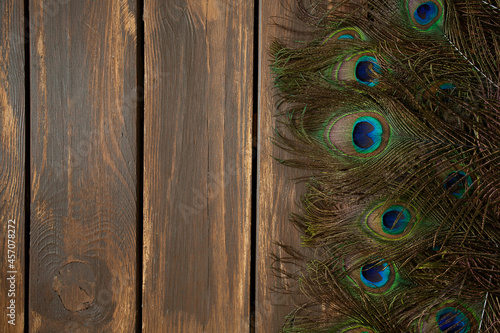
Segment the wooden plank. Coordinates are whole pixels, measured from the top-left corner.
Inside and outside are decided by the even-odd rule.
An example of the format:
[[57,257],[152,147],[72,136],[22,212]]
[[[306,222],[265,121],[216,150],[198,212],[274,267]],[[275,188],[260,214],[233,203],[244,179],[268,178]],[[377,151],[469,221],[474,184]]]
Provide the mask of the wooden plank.
[[259,108],[259,140],[257,219],[256,316],[256,332],[276,332],[280,331],[286,317],[292,310],[293,301],[291,296],[275,291],[282,288],[284,280],[276,275],[272,268],[285,269],[287,268],[275,263],[270,254],[281,256],[287,256],[275,243],[280,242],[298,248],[300,243],[299,233],[289,220],[290,213],[297,212],[297,203],[304,192],[304,184],[297,184],[293,179],[308,174],[304,171],[288,168],[276,162],[272,157],[287,158],[291,156],[274,146],[271,140],[276,123],[275,115],[277,111],[276,105],[277,100],[269,65],[271,60],[269,53],[270,46],[273,40],[277,38],[283,39],[290,38],[293,34],[288,30],[278,27],[276,23],[290,27],[291,23],[297,22],[293,15],[295,1],[278,1],[266,0],[261,2],[260,11],[260,18],[259,69],[260,73]]
[[144,12],[145,33],[145,129],[144,190],[144,239],[143,332],[247,332],[249,328],[250,297],[251,165],[253,5],[253,1],[176,1],[146,0]]
[[30,295],[30,332],[133,332],[136,324],[136,264],[137,188],[136,163],[137,159],[136,54],[136,1],[30,0],[30,27],[34,31],[30,40],[31,74],[31,204]]
[[25,181],[25,81],[24,62],[24,21],[23,17],[24,9],[23,2],[16,0],[8,0],[0,2],[0,236],[0,261],[0,301],[1,307],[0,332],[12,333],[24,331],[24,325],[25,247],[24,237],[25,231],[25,213],[24,209]]

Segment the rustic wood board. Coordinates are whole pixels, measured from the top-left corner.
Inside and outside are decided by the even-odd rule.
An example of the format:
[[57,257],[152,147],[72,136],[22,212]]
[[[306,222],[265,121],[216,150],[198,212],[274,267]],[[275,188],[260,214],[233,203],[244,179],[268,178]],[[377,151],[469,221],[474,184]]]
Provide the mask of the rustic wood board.
[[136,162],[137,158],[136,51],[136,1],[30,0],[31,122],[31,191],[30,306],[29,327],[31,332],[133,332],[136,324],[136,273],[137,185]]
[[297,203],[304,192],[304,185],[296,182],[294,179],[308,174],[302,171],[285,167],[271,157],[285,158],[292,157],[274,146],[271,140],[276,122],[277,104],[276,92],[273,88],[273,80],[270,68],[271,59],[269,52],[272,41],[277,38],[284,39],[291,37],[291,32],[276,25],[278,23],[289,27],[293,22],[294,1],[261,1],[260,12],[260,21],[259,68],[260,72],[259,109],[259,144],[257,218],[257,249],[256,312],[256,332],[279,332],[287,315],[291,312],[293,301],[289,295],[274,291],[282,288],[284,280],[275,273],[272,268],[285,269],[282,265],[274,263],[271,254],[282,256],[287,256],[275,243],[278,242],[298,248],[300,243],[299,233],[289,220],[290,213],[297,212]]
[[25,211],[24,206],[25,184],[25,92],[24,51],[25,47],[24,38],[24,7],[22,1],[14,0],[8,0],[0,2],[0,236],[0,269],[0,302],[1,306],[0,332],[11,333],[24,331],[25,283],[25,244],[24,239],[25,229]]
[[252,85],[253,1],[181,1],[146,0],[144,10],[145,42],[144,240],[143,332],[248,332],[250,311],[251,201],[251,173]]

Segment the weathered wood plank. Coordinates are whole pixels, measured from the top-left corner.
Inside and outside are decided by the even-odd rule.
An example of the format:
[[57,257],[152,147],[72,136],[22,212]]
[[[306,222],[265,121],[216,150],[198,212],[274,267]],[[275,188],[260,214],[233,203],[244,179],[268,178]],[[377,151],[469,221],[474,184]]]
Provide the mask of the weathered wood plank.
[[[276,162],[272,157],[286,158],[290,156],[273,145],[271,140],[276,122],[276,92],[273,88],[273,80],[269,65],[271,60],[269,54],[270,45],[275,38],[285,39],[291,37],[291,32],[276,25],[277,21],[281,25],[289,26],[293,17],[294,1],[261,1],[260,14],[260,27],[259,62],[260,80],[259,103],[259,157],[258,170],[257,231],[256,332],[279,332],[286,316],[291,311],[292,299],[284,293],[274,292],[283,287],[283,280],[270,268],[275,264],[270,254],[285,255],[275,243],[279,242],[297,247],[301,244],[298,232],[289,220],[290,213],[297,211],[296,204],[304,190],[303,185],[295,183],[294,178],[306,175],[305,172],[288,168]],[[278,265],[279,269],[286,268]]]
[[25,182],[25,110],[24,33],[23,2],[15,0],[0,1],[0,236],[0,269],[0,302],[1,306],[0,331],[8,333],[23,332],[24,324],[25,246],[24,238],[25,230],[25,212],[24,208]]
[[136,261],[137,191],[136,160],[137,156],[136,119],[136,1],[30,0],[30,26],[33,33],[30,40],[31,78],[31,234],[30,265],[30,332],[133,332],[135,327],[136,309]]
[[182,1],[146,0],[144,9],[145,31],[145,133],[144,186],[144,241],[143,328],[145,332],[247,332],[249,328],[250,297],[251,155],[252,85],[253,1]]

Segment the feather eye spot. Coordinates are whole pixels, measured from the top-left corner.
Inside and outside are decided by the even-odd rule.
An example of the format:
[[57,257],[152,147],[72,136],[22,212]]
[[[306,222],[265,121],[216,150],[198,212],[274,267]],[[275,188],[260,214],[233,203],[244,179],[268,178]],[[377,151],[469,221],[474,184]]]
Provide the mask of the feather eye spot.
[[348,57],[336,67],[335,71],[330,72],[336,81],[353,82],[357,82],[365,86],[374,87],[379,84],[378,78],[381,73],[381,68],[373,53],[363,52]]
[[413,213],[411,208],[407,207],[403,202],[399,202],[396,204],[391,205],[387,204],[382,204],[376,207],[369,213],[366,219],[366,224],[367,228],[378,236],[386,240],[399,240],[406,236],[412,231],[414,224],[412,220]]
[[472,187],[473,181],[471,177],[467,175],[464,171],[454,171],[449,173],[447,177],[445,178],[443,186],[448,191],[454,196],[459,199],[464,197],[464,196]]
[[342,34],[344,35],[340,35],[337,39],[355,39],[354,36],[353,36],[350,34]]
[[445,91],[447,90],[451,90],[451,91],[455,89],[456,87],[455,85],[449,82],[445,82],[447,83],[441,83],[439,86],[440,89]]
[[372,138],[375,128],[370,122],[364,121],[360,121],[355,124],[353,131],[353,142],[358,148],[365,149],[372,147],[374,144],[374,139]]
[[355,145],[361,148],[368,148],[372,146],[374,142],[374,140],[370,137],[370,133],[371,133],[375,130],[374,126],[370,123],[366,121],[361,121],[363,122],[358,122],[355,126],[353,130],[353,140]]
[[357,60],[355,71],[355,75],[358,82],[373,87],[377,85],[378,81],[376,78],[377,75],[380,74],[380,67],[377,61],[374,57],[370,56],[363,56]]
[[372,157],[383,151],[388,144],[390,132],[390,128],[386,120],[380,114],[373,112],[360,112],[346,115],[331,122],[325,133],[325,140],[328,146],[335,148],[344,153],[350,156],[361,157]]
[[358,40],[365,41],[366,39],[365,35],[358,29],[353,27],[347,27],[349,28],[345,28],[334,31],[334,32],[327,36],[323,43],[329,42],[335,42],[341,40],[347,41]]
[[478,319],[475,313],[463,305],[453,300],[450,300],[437,305],[431,310],[428,313],[424,318],[419,319],[417,324],[419,328],[419,332],[432,332],[461,333],[478,332]]
[[360,279],[364,285],[370,288],[381,288],[385,286],[389,282],[391,275],[391,270],[387,263],[382,263],[378,262],[363,266],[360,271]]
[[348,273],[348,277],[358,286],[365,290],[367,292],[380,295],[391,291],[396,285],[397,277],[397,273],[393,264],[384,262],[384,260],[379,258],[363,261],[351,258],[346,258],[345,263],[345,269]]
[[408,210],[401,206],[398,205],[390,207],[387,211],[385,211],[382,217],[382,230],[388,234],[395,235],[399,235],[404,232],[407,227],[411,219],[411,215]]
[[408,10],[412,21],[416,27],[420,29],[427,30],[437,22],[438,22],[442,15],[443,5],[437,0],[426,1],[418,0],[408,0]]
[[470,331],[470,324],[469,320],[465,314],[461,311],[453,307],[446,307],[446,308],[439,310],[436,315],[436,322],[440,331],[444,332],[457,333],[465,333]]
[[376,119],[372,117],[362,117],[357,119],[353,126],[352,139],[354,147],[358,153],[370,153],[376,150],[380,145],[382,141],[382,137],[383,131],[382,124]]
[[455,95],[455,91],[456,87],[454,84],[450,83],[443,83],[439,85],[439,89],[436,93],[436,95],[440,98],[441,102],[446,103],[450,102],[450,98],[446,95]]
[[446,103],[450,102],[452,96],[457,96],[457,87],[453,83],[445,81],[440,81],[433,84],[428,87],[429,88],[421,89],[416,95],[419,100],[425,103],[435,97],[437,97],[441,102]]
[[419,24],[424,25],[428,24],[430,22],[435,18],[438,13],[438,9],[436,5],[432,2],[430,1],[421,5],[415,10],[414,15],[415,18]]

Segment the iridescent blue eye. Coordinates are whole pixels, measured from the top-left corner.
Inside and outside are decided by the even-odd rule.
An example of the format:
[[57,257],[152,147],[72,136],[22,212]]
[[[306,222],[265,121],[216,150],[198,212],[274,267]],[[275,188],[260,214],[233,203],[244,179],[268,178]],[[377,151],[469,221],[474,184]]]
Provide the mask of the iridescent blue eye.
[[451,194],[457,198],[461,198],[465,195],[468,190],[472,188],[473,183],[472,178],[462,171],[454,171],[449,173],[445,180],[443,185],[445,189],[451,191]]
[[359,117],[355,122],[353,128],[352,135],[352,139],[355,150],[360,153],[370,153],[378,149],[382,141],[382,137],[383,131],[382,124],[376,119],[372,117]]
[[408,9],[410,17],[416,28],[424,30],[428,29],[432,26],[439,21],[442,16],[443,6],[439,0],[408,0]]
[[366,158],[374,156],[382,152],[389,142],[390,132],[390,127],[384,117],[377,113],[373,112],[358,112],[348,114],[332,121],[325,129],[324,136],[326,142],[329,147],[333,147],[345,154],[352,156]]
[[367,39],[366,38],[362,31],[357,28],[353,27],[346,27],[348,28],[343,28],[335,31],[328,35],[324,41],[324,43],[329,42],[334,42],[338,40],[359,40],[363,41]]
[[[453,95],[456,87],[454,84],[450,83],[443,83],[439,85],[439,89],[436,93],[442,102],[446,103],[450,102],[450,98],[447,97],[446,94],[451,95]],[[444,92],[445,94],[442,93]]]
[[380,204],[367,214],[366,219],[366,227],[367,227],[378,236],[386,240],[398,240],[411,233],[417,216],[412,216],[413,210],[403,202],[394,202],[392,205],[388,203]]
[[376,77],[380,73],[380,67],[377,61],[374,57],[370,56],[361,56],[357,61],[355,70],[355,74],[357,81],[363,84],[370,86],[375,86],[379,83]]
[[353,36],[349,34],[343,34],[345,35],[341,35],[337,38],[340,39],[355,39],[354,36]]
[[380,258],[365,258],[368,263],[366,264],[355,259],[347,257],[344,262],[346,271],[349,277],[357,286],[362,288],[365,291],[372,294],[385,294],[390,291],[395,287],[399,280],[395,265],[390,263],[384,262],[384,260]]
[[469,320],[465,314],[461,311],[455,308],[451,307],[446,307],[446,308],[439,310],[436,315],[436,321],[439,328],[442,332],[455,333],[465,333],[469,332],[470,328],[470,324]]
[[391,207],[385,211],[382,217],[382,230],[388,234],[397,235],[403,233],[406,229],[411,218],[409,211],[401,206],[397,205]]
[[[327,76],[329,75],[333,76],[334,81],[338,81],[345,83],[357,82],[365,86],[374,87],[379,84],[379,78],[381,75],[381,68],[377,59],[372,52],[363,52],[349,56],[345,59],[333,70],[330,72],[326,72]],[[342,34],[340,37],[348,34]]]
[[385,286],[388,282],[391,274],[391,270],[387,263],[382,263],[379,262],[366,265],[361,268],[360,275],[361,280],[365,286],[372,288],[380,288]]
[[456,86],[454,84],[450,83],[441,83],[443,84],[439,84],[441,85],[439,86],[441,90],[452,90],[456,88]]
[[438,8],[433,2],[429,1],[418,6],[414,13],[414,17],[417,22],[422,25],[426,25],[432,21],[434,19],[435,19],[438,13]]

